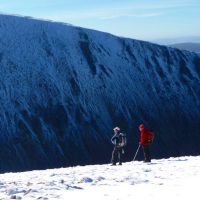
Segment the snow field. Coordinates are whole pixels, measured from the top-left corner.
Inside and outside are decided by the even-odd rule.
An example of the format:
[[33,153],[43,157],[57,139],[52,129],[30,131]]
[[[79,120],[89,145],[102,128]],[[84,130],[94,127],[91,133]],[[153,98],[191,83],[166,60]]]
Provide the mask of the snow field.
[[155,199],[168,199],[172,198],[178,200],[188,199],[192,197],[197,198],[198,196],[198,184],[200,177],[200,156],[195,157],[184,157],[154,160],[149,164],[138,161],[123,163],[122,166],[99,165],[81,166],[65,168],[40,171],[35,171],[16,173],[8,173],[0,175],[0,200],[13,199],[44,199],[42,200],[53,199],[94,199],[98,200],[103,199],[115,200],[130,199],[138,200]]

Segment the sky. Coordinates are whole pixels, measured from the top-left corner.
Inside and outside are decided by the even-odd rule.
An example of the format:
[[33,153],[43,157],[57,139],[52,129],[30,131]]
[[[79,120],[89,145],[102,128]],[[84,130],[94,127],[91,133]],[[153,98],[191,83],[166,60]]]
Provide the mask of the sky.
[[56,21],[69,23],[74,25],[111,33],[115,35],[137,39],[152,41],[153,40],[189,38],[198,38],[200,41],[200,0],[0,0],[0,13],[7,14],[15,14],[24,16],[28,16]]

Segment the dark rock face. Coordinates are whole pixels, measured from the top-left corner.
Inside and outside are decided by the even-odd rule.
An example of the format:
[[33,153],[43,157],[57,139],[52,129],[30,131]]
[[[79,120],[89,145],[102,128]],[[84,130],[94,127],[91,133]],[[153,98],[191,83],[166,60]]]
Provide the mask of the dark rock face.
[[17,171],[58,167],[84,164],[105,163],[110,161],[112,146],[110,142],[113,126],[120,126],[127,135],[128,143],[124,160],[131,160],[137,147],[139,136],[137,127],[142,122],[154,130],[156,135],[152,150],[153,158],[187,155],[196,155],[200,153],[200,65],[200,58],[195,54],[140,41],[116,37],[109,34],[80,28],[58,23],[48,22],[18,17],[1,15],[0,20],[0,125],[0,141],[1,145],[0,158],[0,166],[1,172],[8,171]]

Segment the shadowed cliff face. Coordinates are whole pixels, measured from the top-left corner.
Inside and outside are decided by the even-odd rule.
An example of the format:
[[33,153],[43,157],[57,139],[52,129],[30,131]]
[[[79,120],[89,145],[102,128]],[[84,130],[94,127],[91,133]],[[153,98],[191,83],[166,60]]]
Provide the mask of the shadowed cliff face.
[[109,34],[80,28],[58,23],[49,22],[17,17],[0,15],[0,138],[1,147],[0,154],[0,171],[18,171],[85,164],[104,163],[110,161],[112,146],[110,142],[113,127],[117,125],[127,134],[128,144],[124,160],[132,159],[138,144],[138,125],[142,122],[154,130],[155,134],[155,141],[152,147],[152,153],[154,158],[185,155],[195,155],[200,153],[200,73],[200,58],[195,54],[140,41],[116,37]]

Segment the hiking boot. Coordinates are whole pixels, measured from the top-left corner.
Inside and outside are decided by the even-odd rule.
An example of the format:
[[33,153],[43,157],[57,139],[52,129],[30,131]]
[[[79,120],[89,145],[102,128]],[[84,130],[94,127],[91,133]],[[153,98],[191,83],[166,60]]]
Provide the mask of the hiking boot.
[[111,166],[116,166],[116,163],[112,163]]
[[122,165],[121,161],[119,164],[120,165]]
[[148,163],[152,163],[151,162],[150,160],[146,160],[142,162]]

